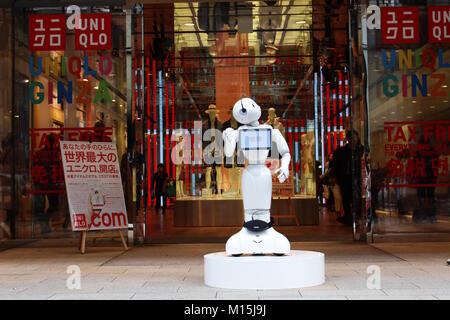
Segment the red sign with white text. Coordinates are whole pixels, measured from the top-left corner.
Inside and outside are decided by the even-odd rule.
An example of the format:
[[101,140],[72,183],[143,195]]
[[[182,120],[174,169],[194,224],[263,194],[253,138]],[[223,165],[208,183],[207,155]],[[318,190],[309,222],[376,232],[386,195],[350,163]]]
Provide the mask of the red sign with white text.
[[111,14],[82,14],[80,19],[81,23],[80,28],[75,28],[75,50],[111,50]]
[[38,15],[32,14],[29,19],[29,47],[30,51],[42,51],[65,50],[66,45],[65,22],[65,14],[52,14]]
[[59,144],[65,135],[67,140],[74,141],[111,141],[112,128],[33,128],[29,130],[30,138],[30,158],[31,166],[30,170],[31,180],[31,184],[28,191],[33,194],[42,194],[61,193],[65,191],[64,180],[64,174],[62,166],[60,149]]
[[417,7],[381,7],[381,18],[382,44],[406,44],[419,43],[419,13]]
[[428,29],[429,33],[428,35],[430,43],[450,43],[450,6],[432,6],[428,8]]

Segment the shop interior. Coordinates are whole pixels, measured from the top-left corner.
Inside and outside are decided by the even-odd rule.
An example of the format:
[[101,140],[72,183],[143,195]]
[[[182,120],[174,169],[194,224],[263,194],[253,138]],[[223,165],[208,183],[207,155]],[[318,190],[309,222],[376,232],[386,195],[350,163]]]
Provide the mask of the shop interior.
[[[291,1],[260,1],[236,3],[224,2],[203,2],[145,5],[136,16],[134,46],[145,50],[144,58],[138,55],[135,59],[136,108],[138,116],[137,129],[137,147],[148,167],[142,171],[142,210],[146,218],[146,242],[222,241],[238,230],[243,224],[243,208],[240,187],[240,179],[244,165],[237,153],[233,163],[227,163],[215,141],[213,129],[237,128],[238,124],[230,114],[235,102],[243,97],[251,97],[263,108],[260,122],[269,124],[280,130],[288,143],[292,156],[289,180],[281,184],[273,177],[272,215],[277,228],[292,240],[331,239],[352,239],[352,230],[337,223],[335,214],[326,210],[316,197],[318,193],[316,181],[323,171],[326,156],[344,143],[345,129],[350,126],[349,75],[346,60],[346,7],[323,7],[308,0]],[[168,199],[168,208],[163,216],[161,209],[156,211],[156,199],[152,195],[152,177],[159,163],[163,163],[168,174],[171,187],[177,191],[174,197]],[[279,159],[275,154],[265,163],[273,172],[278,168]],[[218,161],[211,164],[204,159],[209,155]],[[173,160],[174,155],[179,160],[176,165]]]

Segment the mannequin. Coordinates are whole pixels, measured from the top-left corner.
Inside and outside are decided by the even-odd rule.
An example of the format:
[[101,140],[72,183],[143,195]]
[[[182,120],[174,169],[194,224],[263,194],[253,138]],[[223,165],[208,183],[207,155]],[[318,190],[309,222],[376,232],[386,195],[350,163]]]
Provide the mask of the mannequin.
[[[214,129],[222,131],[223,126],[221,122],[217,119],[217,110],[215,104],[210,104],[205,112],[210,118],[203,123],[203,135],[207,129],[211,129],[211,141],[204,141],[203,148],[204,152],[208,152],[210,156],[214,156],[215,157],[219,156],[223,156],[218,153],[222,151],[218,148],[217,149],[210,144],[214,144],[216,137],[213,135],[215,134]],[[213,192],[217,194],[222,194],[222,166],[223,160],[218,163],[214,163],[206,166],[205,181],[205,186],[206,192],[201,193],[205,195],[213,194]],[[216,177],[215,178],[215,183],[212,183],[212,178]],[[209,145],[208,149],[206,147]],[[212,170],[214,166],[214,171]],[[215,188],[210,188],[213,186]]]
[[[185,189],[184,185],[185,181],[184,164],[185,163],[180,163],[182,164],[178,164],[175,166],[176,172],[176,193],[177,197],[184,197],[185,195]],[[180,159],[184,159],[184,139],[182,135],[179,135],[177,139],[176,150],[177,154]]]
[[247,167],[243,171],[241,184],[245,214],[245,222],[243,228],[226,242],[226,251],[228,255],[238,256],[244,254],[270,254],[283,255],[290,253],[290,245],[288,239],[273,228],[270,216],[270,209],[272,197],[272,174],[265,164],[272,142],[276,144],[281,156],[281,166],[274,172],[281,184],[289,178],[289,166],[291,158],[288,145],[286,141],[279,131],[266,124],[260,125],[258,121],[261,115],[261,108],[251,98],[242,98],[234,105],[233,112],[234,117],[243,125],[236,130],[228,128],[223,132],[224,144],[224,151],[226,156],[232,156],[236,148],[242,150],[248,163]]
[[272,107],[268,109],[268,117],[266,122],[264,123],[270,125],[275,129],[278,129],[285,138],[285,136],[284,127],[282,123],[281,124],[280,119],[281,118],[277,117],[275,108],[272,108]]
[[314,132],[308,132],[301,136],[301,152],[302,174],[302,178],[306,192],[309,195],[314,194],[315,189],[314,188],[313,176],[315,168],[314,167],[314,156],[313,152],[315,143],[315,139]]

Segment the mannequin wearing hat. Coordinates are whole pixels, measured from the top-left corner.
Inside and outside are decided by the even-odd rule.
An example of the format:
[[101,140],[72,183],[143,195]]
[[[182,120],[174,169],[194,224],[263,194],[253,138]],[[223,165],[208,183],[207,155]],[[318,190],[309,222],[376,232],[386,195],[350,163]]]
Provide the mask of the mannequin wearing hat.
[[268,109],[268,118],[265,124],[271,125],[274,129],[278,129],[284,137],[285,135],[284,127],[282,123],[280,121],[280,117],[277,117],[275,108],[272,107]]
[[[203,152],[208,154],[206,155],[215,159],[214,163],[205,163],[206,167],[205,178],[205,192],[201,193],[205,195],[212,194],[222,194],[222,171],[223,155],[221,146],[216,145],[216,134],[215,130],[219,130],[221,135],[223,124],[216,118],[218,110],[214,104],[210,104],[205,112],[208,116],[208,119],[203,122],[202,130],[204,135],[206,131],[210,130],[210,139],[203,140]],[[218,141],[222,141],[221,136],[217,137]]]
[[[243,161],[244,163],[243,154],[240,163],[238,160],[237,150],[230,158],[225,156],[223,170],[224,177],[228,177],[229,181],[229,189],[227,189],[224,195],[231,196],[231,197],[240,195],[240,178],[242,174],[242,167],[244,167]],[[228,112],[230,119],[223,123],[223,129],[225,130],[228,128],[237,129],[240,125],[232,115],[232,108]]]

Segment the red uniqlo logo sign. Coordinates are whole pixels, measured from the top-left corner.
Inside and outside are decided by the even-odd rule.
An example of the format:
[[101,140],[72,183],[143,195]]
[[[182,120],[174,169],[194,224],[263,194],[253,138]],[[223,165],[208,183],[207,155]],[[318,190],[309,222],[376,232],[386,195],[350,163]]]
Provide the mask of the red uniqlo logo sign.
[[432,6],[428,8],[428,33],[430,43],[435,43],[450,42],[450,6]]
[[381,16],[382,40],[383,44],[404,44],[419,43],[419,15],[417,7],[381,7]]
[[86,215],[82,213],[83,214],[74,214],[73,217],[73,229],[80,228],[87,228],[86,217]]
[[66,45],[65,28],[65,14],[47,14],[45,15],[30,15],[29,24],[29,45],[30,51],[42,51],[61,50],[65,50]]
[[111,14],[81,14],[81,23],[80,28],[75,28],[75,48],[78,50],[111,50]]

